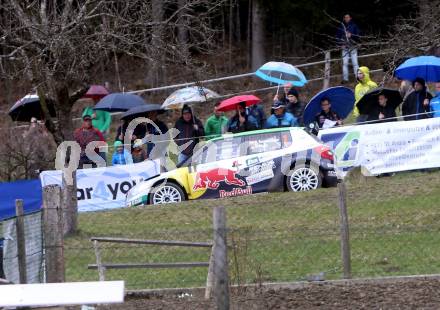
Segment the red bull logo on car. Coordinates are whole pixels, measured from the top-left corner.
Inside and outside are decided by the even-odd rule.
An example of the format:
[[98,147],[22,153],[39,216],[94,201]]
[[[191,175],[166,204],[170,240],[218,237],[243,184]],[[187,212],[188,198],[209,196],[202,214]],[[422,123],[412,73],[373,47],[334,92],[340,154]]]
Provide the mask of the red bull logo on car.
[[192,190],[203,189],[218,189],[220,182],[224,182],[229,185],[244,186],[247,184],[242,180],[237,177],[237,172],[233,170],[220,168],[213,169],[197,173],[194,185]]
[[220,190],[219,192],[219,196],[220,198],[231,197],[246,195],[248,195],[252,194],[253,191],[251,186],[247,186],[246,188],[234,188],[230,191]]

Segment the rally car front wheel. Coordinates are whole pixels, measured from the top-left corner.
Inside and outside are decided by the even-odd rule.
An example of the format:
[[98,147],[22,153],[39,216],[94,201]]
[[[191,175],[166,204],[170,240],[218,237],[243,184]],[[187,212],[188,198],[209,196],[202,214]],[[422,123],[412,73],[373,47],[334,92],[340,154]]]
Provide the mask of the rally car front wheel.
[[154,188],[149,196],[149,200],[150,204],[156,205],[161,204],[181,202],[181,201],[185,200],[185,196],[183,190],[177,185],[173,183],[168,182],[164,184],[161,184]]
[[320,171],[312,166],[310,167],[298,167],[291,171],[287,177],[286,182],[287,187],[289,191],[304,191],[313,190],[321,187],[322,183],[322,177]]

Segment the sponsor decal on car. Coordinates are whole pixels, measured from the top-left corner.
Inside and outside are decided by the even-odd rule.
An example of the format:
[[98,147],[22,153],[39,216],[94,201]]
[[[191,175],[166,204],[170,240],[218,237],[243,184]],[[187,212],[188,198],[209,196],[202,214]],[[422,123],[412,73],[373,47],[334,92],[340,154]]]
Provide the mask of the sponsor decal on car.
[[272,169],[265,169],[267,170],[262,170],[261,172],[254,174],[253,174],[250,176],[246,177],[246,182],[248,185],[252,185],[274,177],[274,173]]
[[220,198],[231,197],[237,196],[246,195],[252,194],[252,187],[250,186],[245,187],[247,188],[234,188],[230,191],[222,190],[219,191]]
[[215,168],[213,169],[197,173],[195,180],[194,187],[193,185],[193,190],[202,189],[216,189],[220,186],[220,182],[224,182],[229,185],[245,186],[246,184],[245,182],[237,177],[237,172],[233,170],[221,168]]

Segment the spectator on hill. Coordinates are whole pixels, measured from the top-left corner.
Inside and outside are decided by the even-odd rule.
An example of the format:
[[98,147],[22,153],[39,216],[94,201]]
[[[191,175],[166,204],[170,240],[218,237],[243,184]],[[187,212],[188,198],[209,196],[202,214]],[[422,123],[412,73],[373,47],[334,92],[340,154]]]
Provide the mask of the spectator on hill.
[[[102,142],[103,147],[105,144],[105,140],[101,132],[97,129],[93,127],[92,122],[92,116],[88,114],[83,115],[83,123],[81,127],[76,129],[74,133],[74,138],[76,142],[80,145],[81,149],[79,164],[79,168],[82,169],[86,165],[90,165],[94,168],[96,167],[96,163],[93,158],[89,158],[86,154],[86,149],[87,145],[91,142],[98,141]],[[105,158],[103,154],[102,155],[97,147],[94,152],[100,154],[101,157]]]
[[304,126],[303,119],[303,115],[305,107],[305,103],[299,100],[299,95],[298,91],[294,88],[292,88],[288,91],[287,96],[287,104],[286,106],[287,112],[291,113],[297,120],[298,124],[298,126]]
[[342,125],[342,121],[340,117],[333,111],[331,109],[331,104],[329,99],[328,98],[325,98],[321,99],[321,112],[319,113],[315,116],[315,120],[318,124],[319,128],[327,128],[335,126]]
[[84,110],[82,115],[91,115],[92,117],[92,123],[93,127],[99,130],[103,135],[105,138],[108,134],[111,123],[111,115],[108,111],[95,110],[94,111],[92,107],[86,107]]
[[130,152],[126,150],[122,142],[120,141],[115,141],[114,144],[114,150],[115,148],[112,158],[112,165],[123,165],[132,164],[133,162],[132,156],[131,156]]
[[355,88],[355,107],[353,113],[354,116],[357,117],[357,121],[358,123],[365,122],[368,117],[368,115],[360,115],[358,109],[356,105],[365,94],[375,88],[377,88],[377,84],[373,81],[370,79],[369,68],[364,66],[363,66],[358,69],[357,73],[357,77],[358,83]]
[[416,78],[413,83],[414,91],[407,96],[402,105],[402,114],[405,121],[430,118],[432,116],[427,112],[431,111],[429,102],[432,98],[432,95],[428,92],[426,87],[425,80],[421,78]]
[[[162,149],[166,148],[170,142],[169,139],[168,128],[166,124],[160,120],[158,118],[159,111],[149,111],[147,114],[147,118],[152,122],[147,122],[145,126],[146,130],[146,134],[149,136],[146,142],[146,151],[148,158],[153,159],[165,155],[166,149],[164,153]],[[142,139],[144,137],[136,137]]]
[[357,25],[354,23],[350,14],[345,14],[342,21],[339,26],[337,30],[336,36],[337,42],[340,47],[342,51],[342,60],[343,78],[341,84],[348,83],[349,78],[348,69],[349,58],[350,59],[353,67],[354,75],[356,76],[359,67],[358,64],[358,56],[357,45],[360,40],[360,31]]
[[388,99],[385,94],[380,94],[378,97],[378,101],[377,105],[373,107],[368,115],[367,121],[373,121],[384,122],[397,121],[395,109],[389,105],[388,104]]
[[253,117],[256,121],[257,125],[257,129],[263,129],[266,121],[266,115],[263,108],[262,104],[258,103],[259,104],[255,104],[248,108],[247,109],[247,114],[252,115]]
[[286,104],[287,106],[288,102],[287,97],[290,90],[293,88],[292,83],[288,82],[283,85],[283,92],[281,93],[276,94],[273,99],[273,102],[280,101]]
[[133,147],[132,154],[131,152],[133,163],[138,163],[147,160],[148,158],[147,152],[145,150],[143,146],[143,143],[141,139],[136,139],[134,142]]
[[246,106],[246,102],[241,102],[237,105],[237,109],[235,115],[229,119],[227,126],[227,131],[234,133],[254,130],[258,129],[258,124],[256,119],[252,115],[247,113]]
[[228,122],[227,118],[222,111],[219,111],[218,108],[221,102],[217,102],[214,107],[214,114],[210,116],[207,120],[205,124],[205,133],[207,137],[207,139],[212,139],[219,136],[226,130],[226,126]]
[[178,156],[178,162],[179,164],[187,160],[193,153],[195,147],[199,142],[199,137],[203,137],[205,135],[203,125],[201,121],[193,115],[193,111],[188,105],[184,105],[182,109],[182,114],[175,124],[175,128],[179,131],[175,138],[175,142],[179,147],[180,152]]
[[440,82],[436,83],[435,84],[435,95],[437,95],[433,98],[432,99],[430,103],[430,108],[433,113],[432,112],[432,117],[440,117]]
[[126,132],[126,130],[128,126],[128,122],[125,120],[121,119],[120,121],[120,125],[118,126],[116,135],[115,140],[124,141],[124,137]]
[[287,112],[286,111],[286,106],[283,102],[279,101],[277,101],[273,104],[272,108],[274,112],[267,120],[265,126],[265,128],[270,128],[289,127],[293,127],[298,126],[298,124],[297,120],[291,113]]

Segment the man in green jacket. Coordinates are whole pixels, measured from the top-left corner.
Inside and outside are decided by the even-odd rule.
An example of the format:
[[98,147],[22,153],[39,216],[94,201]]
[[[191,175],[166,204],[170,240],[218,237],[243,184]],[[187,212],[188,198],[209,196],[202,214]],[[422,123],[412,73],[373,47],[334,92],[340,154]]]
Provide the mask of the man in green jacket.
[[94,111],[92,107],[86,107],[84,110],[82,115],[92,115],[92,125],[97,129],[105,136],[108,134],[109,128],[111,124],[111,114],[108,112],[99,110],[95,110]]
[[215,104],[214,110],[214,114],[210,116],[207,120],[205,124],[205,136],[206,134],[208,140],[219,136],[223,133],[226,126],[228,122],[228,118],[224,116],[223,112],[218,110],[218,106],[220,105],[220,101]]

